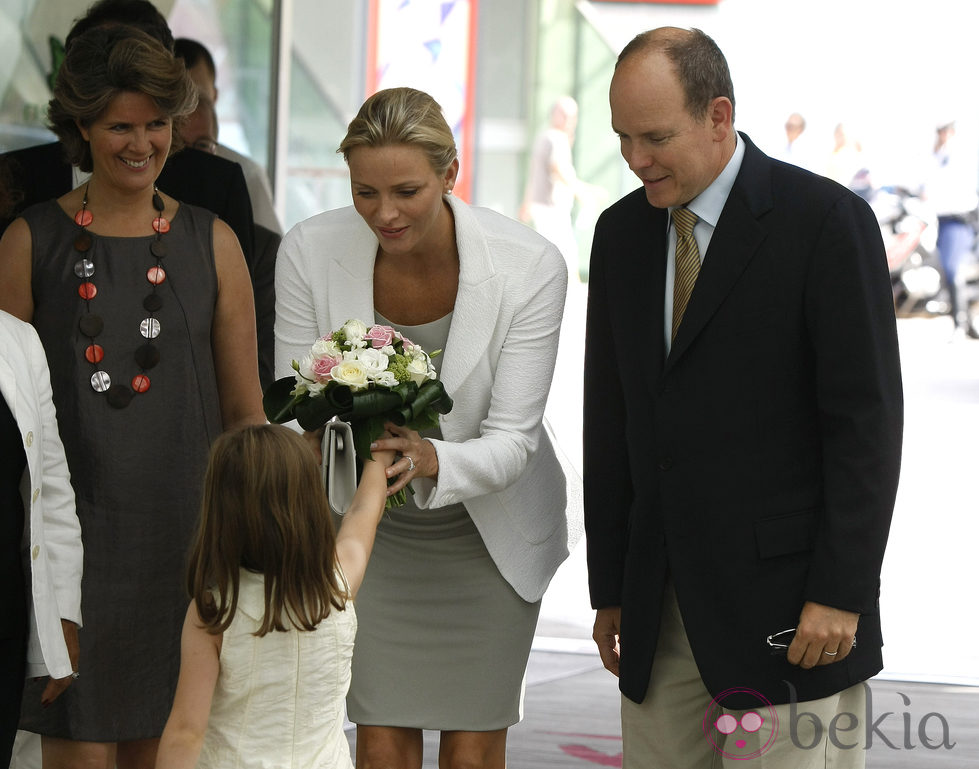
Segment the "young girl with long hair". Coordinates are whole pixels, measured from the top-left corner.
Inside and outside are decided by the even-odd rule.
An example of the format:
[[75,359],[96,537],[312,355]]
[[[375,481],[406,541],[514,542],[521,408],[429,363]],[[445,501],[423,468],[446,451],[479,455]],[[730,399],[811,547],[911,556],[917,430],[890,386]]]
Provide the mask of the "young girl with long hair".
[[314,454],[299,435],[278,425],[261,425],[226,433],[214,442],[207,471],[198,533],[192,550],[188,572],[188,589],[192,597],[183,628],[180,672],[174,703],[160,746],[156,768],[199,767],[318,766],[353,767],[343,731],[344,699],[348,688],[356,621],[352,600],[361,584],[386,498],[385,469],[394,461],[393,451],[375,451],[373,461],[365,461],[360,485],[339,530],[335,532]]

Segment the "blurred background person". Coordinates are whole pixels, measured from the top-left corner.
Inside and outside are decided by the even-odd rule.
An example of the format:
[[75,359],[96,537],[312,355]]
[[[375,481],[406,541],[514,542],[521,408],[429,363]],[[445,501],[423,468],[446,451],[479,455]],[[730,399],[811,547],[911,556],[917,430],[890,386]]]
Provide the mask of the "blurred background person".
[[955,120],[943,120],[936,127],[936,136],[930,163],[921,190],[921,196],[931,207],[938,218],[937,247],[949,294],[956,335],[966,335],[972,338],[979,337],[969,320],[965,278],[967,274],[966,266],[975,261],[976,225],[978,200],[975,167],[963,158],[955,140]]
[[606,197],[605,191],[580,181],[573,163],[572,150],[578,118],[578,104],[569,95],[556,100],[550,111],[548,127],[537,136],[531,152],[528,180],[519,217],[557,246],[564,257],[573,278],[579,278],[579,253],[572,214],[575,201],[594,198],[597,204]]
[[[268,176],[263,168],[251,158],[217,142],[213,154],[239,164],[243,169],[252,205],[254,221],[281,236],[282,229],[275,211]],[[216,68],[212,54],[201,42],[187,38],[176,38],[174,45],[175,55],[183,60],[193,81],[197,87],[201,99],[209,101],[212,106],[216,105],[219,93],[216,84]],[[218,130],[215,126],[214,135],[217,140]]]
[[800,113],[792,113],[787,117],[784,128],[786,140],[778,152],[773,155],[783,161],[799,166],[808,170],[813,170],[815,160],[810,138],[806,133],[806,121]]
[[872,196],[873,189],[869,164],[861,142],[843,123],[838,123],[834,129],[834,144],[826,164],[825,175],[869,201]]
[[193,112],[180,127],[180,134],[185,145],[212,154],[216,154],[218,129],[218,121],[213,102],[203,98],[199,98],[197,106]]
[[[253,244],[252,283],[255,301],[259,356],[259,375],[263,389],[273,382],[272,361],[274,342],[274,267],[278,248],[281,241],[281,234],[255,221],[253,228]],[[219,125],[213,101],[199,96],[197,107],[179,127],[180,134],[184,143],[195,150],[213,154],[217,153],[220,146],[217,141]]]
[[227,426],[264,421],[258,382],[252,292],[242,254],[233,232],[211,212],[179,202],[156,189],[156,181],[173,147],[173,125],[195,109],[196,91],[182,64],[157,40],[130,26],[95,27],[73,39],[56,80],[47,116],[70,161],[91,176],[83,185],[57,199],[30,207],[10,225],[0,242],[0,307],[36,326],[51,368],[53,396],[75,491],[85,550],[81,608],[88,627],[78,636],[87,673],[54,702],[42,708],[38,682],[27,684],[20,727],[41,735],[45,766],[151,767],[176,685],[181,624],[186,605],[180,578],[194,525],[202,475],[210,442]]
[[19,719],[25,676],[44,678],[36,705],[46,706],[58,698],[79,672],[78,634],[81,618],[82,541],[65,455],[59,433],[45,352],[32,326],[0,310],[0,554],[0,581],[5,586],[0,595],[0,768],[8,765]]

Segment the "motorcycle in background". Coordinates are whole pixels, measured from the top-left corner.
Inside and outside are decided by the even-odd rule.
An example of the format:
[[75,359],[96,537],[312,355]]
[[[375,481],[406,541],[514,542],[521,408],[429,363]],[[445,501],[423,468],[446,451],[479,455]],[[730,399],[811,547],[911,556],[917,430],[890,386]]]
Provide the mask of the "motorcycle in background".
[[937,240],[937,219],[926,204],[907,189],[899,186],[887,186],[875,191],[871,204],[880,225],[891,281],[897,317],[932,317],[950,313],[951,305],[944,281],[936,246]]

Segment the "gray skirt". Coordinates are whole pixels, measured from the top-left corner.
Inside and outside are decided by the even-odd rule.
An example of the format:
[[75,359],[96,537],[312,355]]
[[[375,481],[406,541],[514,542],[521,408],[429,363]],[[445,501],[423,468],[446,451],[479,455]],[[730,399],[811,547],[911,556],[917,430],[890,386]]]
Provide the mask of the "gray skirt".
[[524,602],[500,574],[463,505],[437,510],[417,510],[410,501],[406,509],[385,513],[356,603],[358,629],[353,656],[352,681],[347,701],[348,719],[359,725],[391,726],[435,730],[490,731],[509,727],[521,720],[525,673],[541,603]]

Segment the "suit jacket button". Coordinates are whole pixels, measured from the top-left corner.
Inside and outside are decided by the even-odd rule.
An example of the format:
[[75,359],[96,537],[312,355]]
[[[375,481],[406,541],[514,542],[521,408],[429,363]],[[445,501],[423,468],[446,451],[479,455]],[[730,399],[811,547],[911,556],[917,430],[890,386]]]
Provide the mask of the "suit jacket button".
[[35,488],[32,495],[32,503],[36,503],[40,495],[40,490],[39,488]]
[[37,559],[39,555],[40,549],[38,545],[34,545],[34,546],[31,551],[31,555],[33,561]]
[[25,437],[25,443],[28,448],[32,447],[34,437],[32,431],[28,431]]
[[667,471],[671,469],[673,465],[673,461],[671,457],[665,457],[660,460],[658,467],[662,471]]

